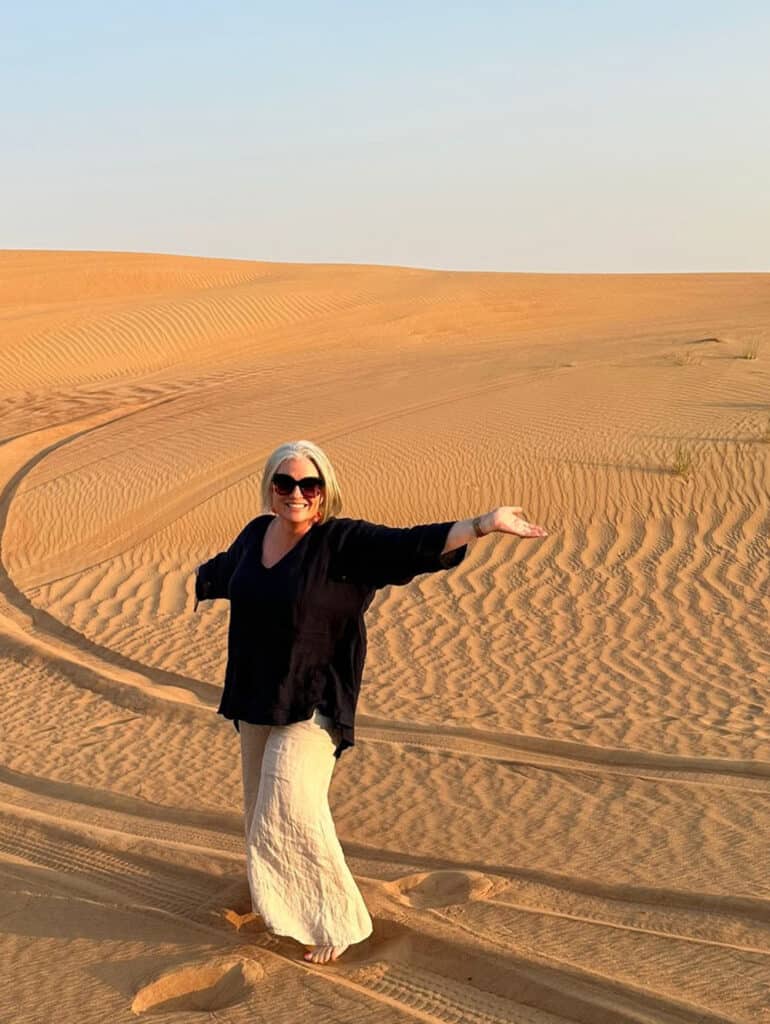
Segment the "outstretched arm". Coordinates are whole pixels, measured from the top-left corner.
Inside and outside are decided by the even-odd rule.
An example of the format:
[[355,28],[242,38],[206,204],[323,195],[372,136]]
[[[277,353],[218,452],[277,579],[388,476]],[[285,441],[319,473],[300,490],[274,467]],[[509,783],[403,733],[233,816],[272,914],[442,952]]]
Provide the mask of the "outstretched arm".
[[548,533],[543,527],[529,523],[518,514],[524,512],[521,506],[503,506],[473,518],[455,522],[448,533],[442,554],[468,544],[477,538],[495,532],[506,533],[521,537],[545,537]]
[[200,601],[228,597],[228,590],[230,579],[237,564],[244,552],[247,540],[256,520],[252,520],[242,530],[227,550],[219,553],[197,567],[195,571],[195,595],[194,612]]
[[393,527],[362,520],[340,518],[336,520],[331,569],[331,576],[348,582],[362,583],[377,588],[408,583],[417,575],[451,568],[461,563],[465,555],[465,544],[455,544],[450,553],[444,553],[447,536],[455,525],[453,521],[440,522],[406,527]]

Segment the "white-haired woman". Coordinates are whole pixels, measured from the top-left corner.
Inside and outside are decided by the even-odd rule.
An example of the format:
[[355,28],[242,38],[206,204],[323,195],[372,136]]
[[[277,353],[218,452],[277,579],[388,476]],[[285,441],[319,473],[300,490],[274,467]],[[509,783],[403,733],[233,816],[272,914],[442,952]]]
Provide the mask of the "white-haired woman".
[[327,455],[309,440],[281,444],[267,459],[262,478],[263,513],[249,522],[228,548],[196,568],[195,601],[227,597],[230,602],[227,669],[219,713],[233,721],[241,739],[248,881],[253,907],[273,934],[290,936],[308,948],[304,958],[317,964],[337,959],[348,946],[372,934],[372,921],[339,845],[329,807],[328,790],[337,757],[354,743],[354,721],[366,650],[364,614],[379,587],[408,583],[414,576],[459,565],[474,539],[495,532],[524,537],[544,537],[547,531],[520,518],[521,507],[500,507],[471,519],[397,528],[338,516],[343,506],[336,476]]

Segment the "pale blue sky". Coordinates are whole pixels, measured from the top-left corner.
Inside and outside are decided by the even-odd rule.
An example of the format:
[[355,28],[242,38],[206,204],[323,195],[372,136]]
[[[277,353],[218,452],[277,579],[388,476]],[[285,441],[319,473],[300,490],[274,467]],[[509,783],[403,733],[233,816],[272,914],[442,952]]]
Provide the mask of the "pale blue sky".
[[766,2],[666,0],[567,3],[335,2],[90,2],[6,4],[0,18],[0,90],[1,144],[0,247],[145,251],[272,260],[348,262],[512,271],[770,271],[770,6]]

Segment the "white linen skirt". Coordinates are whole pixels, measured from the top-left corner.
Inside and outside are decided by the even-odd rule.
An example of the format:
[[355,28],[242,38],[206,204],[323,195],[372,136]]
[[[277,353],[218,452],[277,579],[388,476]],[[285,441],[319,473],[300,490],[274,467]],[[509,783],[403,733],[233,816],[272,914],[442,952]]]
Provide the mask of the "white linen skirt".
[[328,791],[335,765],[333,721],[316,710],[310,719],[285,726],[255,725],[240,720],[247,868],[252,907],[273,934],[291,937],[303,944],[343,946],[358,943],[373,933],[372,921],[362,896],[347,864],[336,833],[328,801]]

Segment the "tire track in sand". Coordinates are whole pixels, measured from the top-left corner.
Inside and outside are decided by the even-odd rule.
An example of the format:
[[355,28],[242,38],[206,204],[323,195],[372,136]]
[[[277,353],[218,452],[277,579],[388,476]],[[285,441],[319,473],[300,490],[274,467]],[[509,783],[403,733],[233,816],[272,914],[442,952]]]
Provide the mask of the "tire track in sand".
[[[33,650],[39,657],[49,658],[84,686],[122,698],[130,708],[157,700],[185,705],[188,713],[209,713],[220,696],[220,687],[157,668],[149,670],[145,665],[96,644],[32,604],[10,579],[1,556],[4,527],[15,491],[28,471],[51,451],[84,434],[145,409],[173,401],[168,396],[139,405],[134,405],[43,430],[11,441],[0,452],[0,631],[10,645]],[[372,740],[438,748],[454,754],[487,757],[556,769],[564,768],[633,774],[646,773],[678,782],[711,782],[750,788],[770,778],[770,763],[722,758],[693,757],[608,748],[532,736],[491,733],[462,728],[408,725],[363,715],[359,717],[362,734]],[[443,397],[424,404],[431,407],[455,400]],[[497,382],[478,391],[496,390],[509,384]]]

